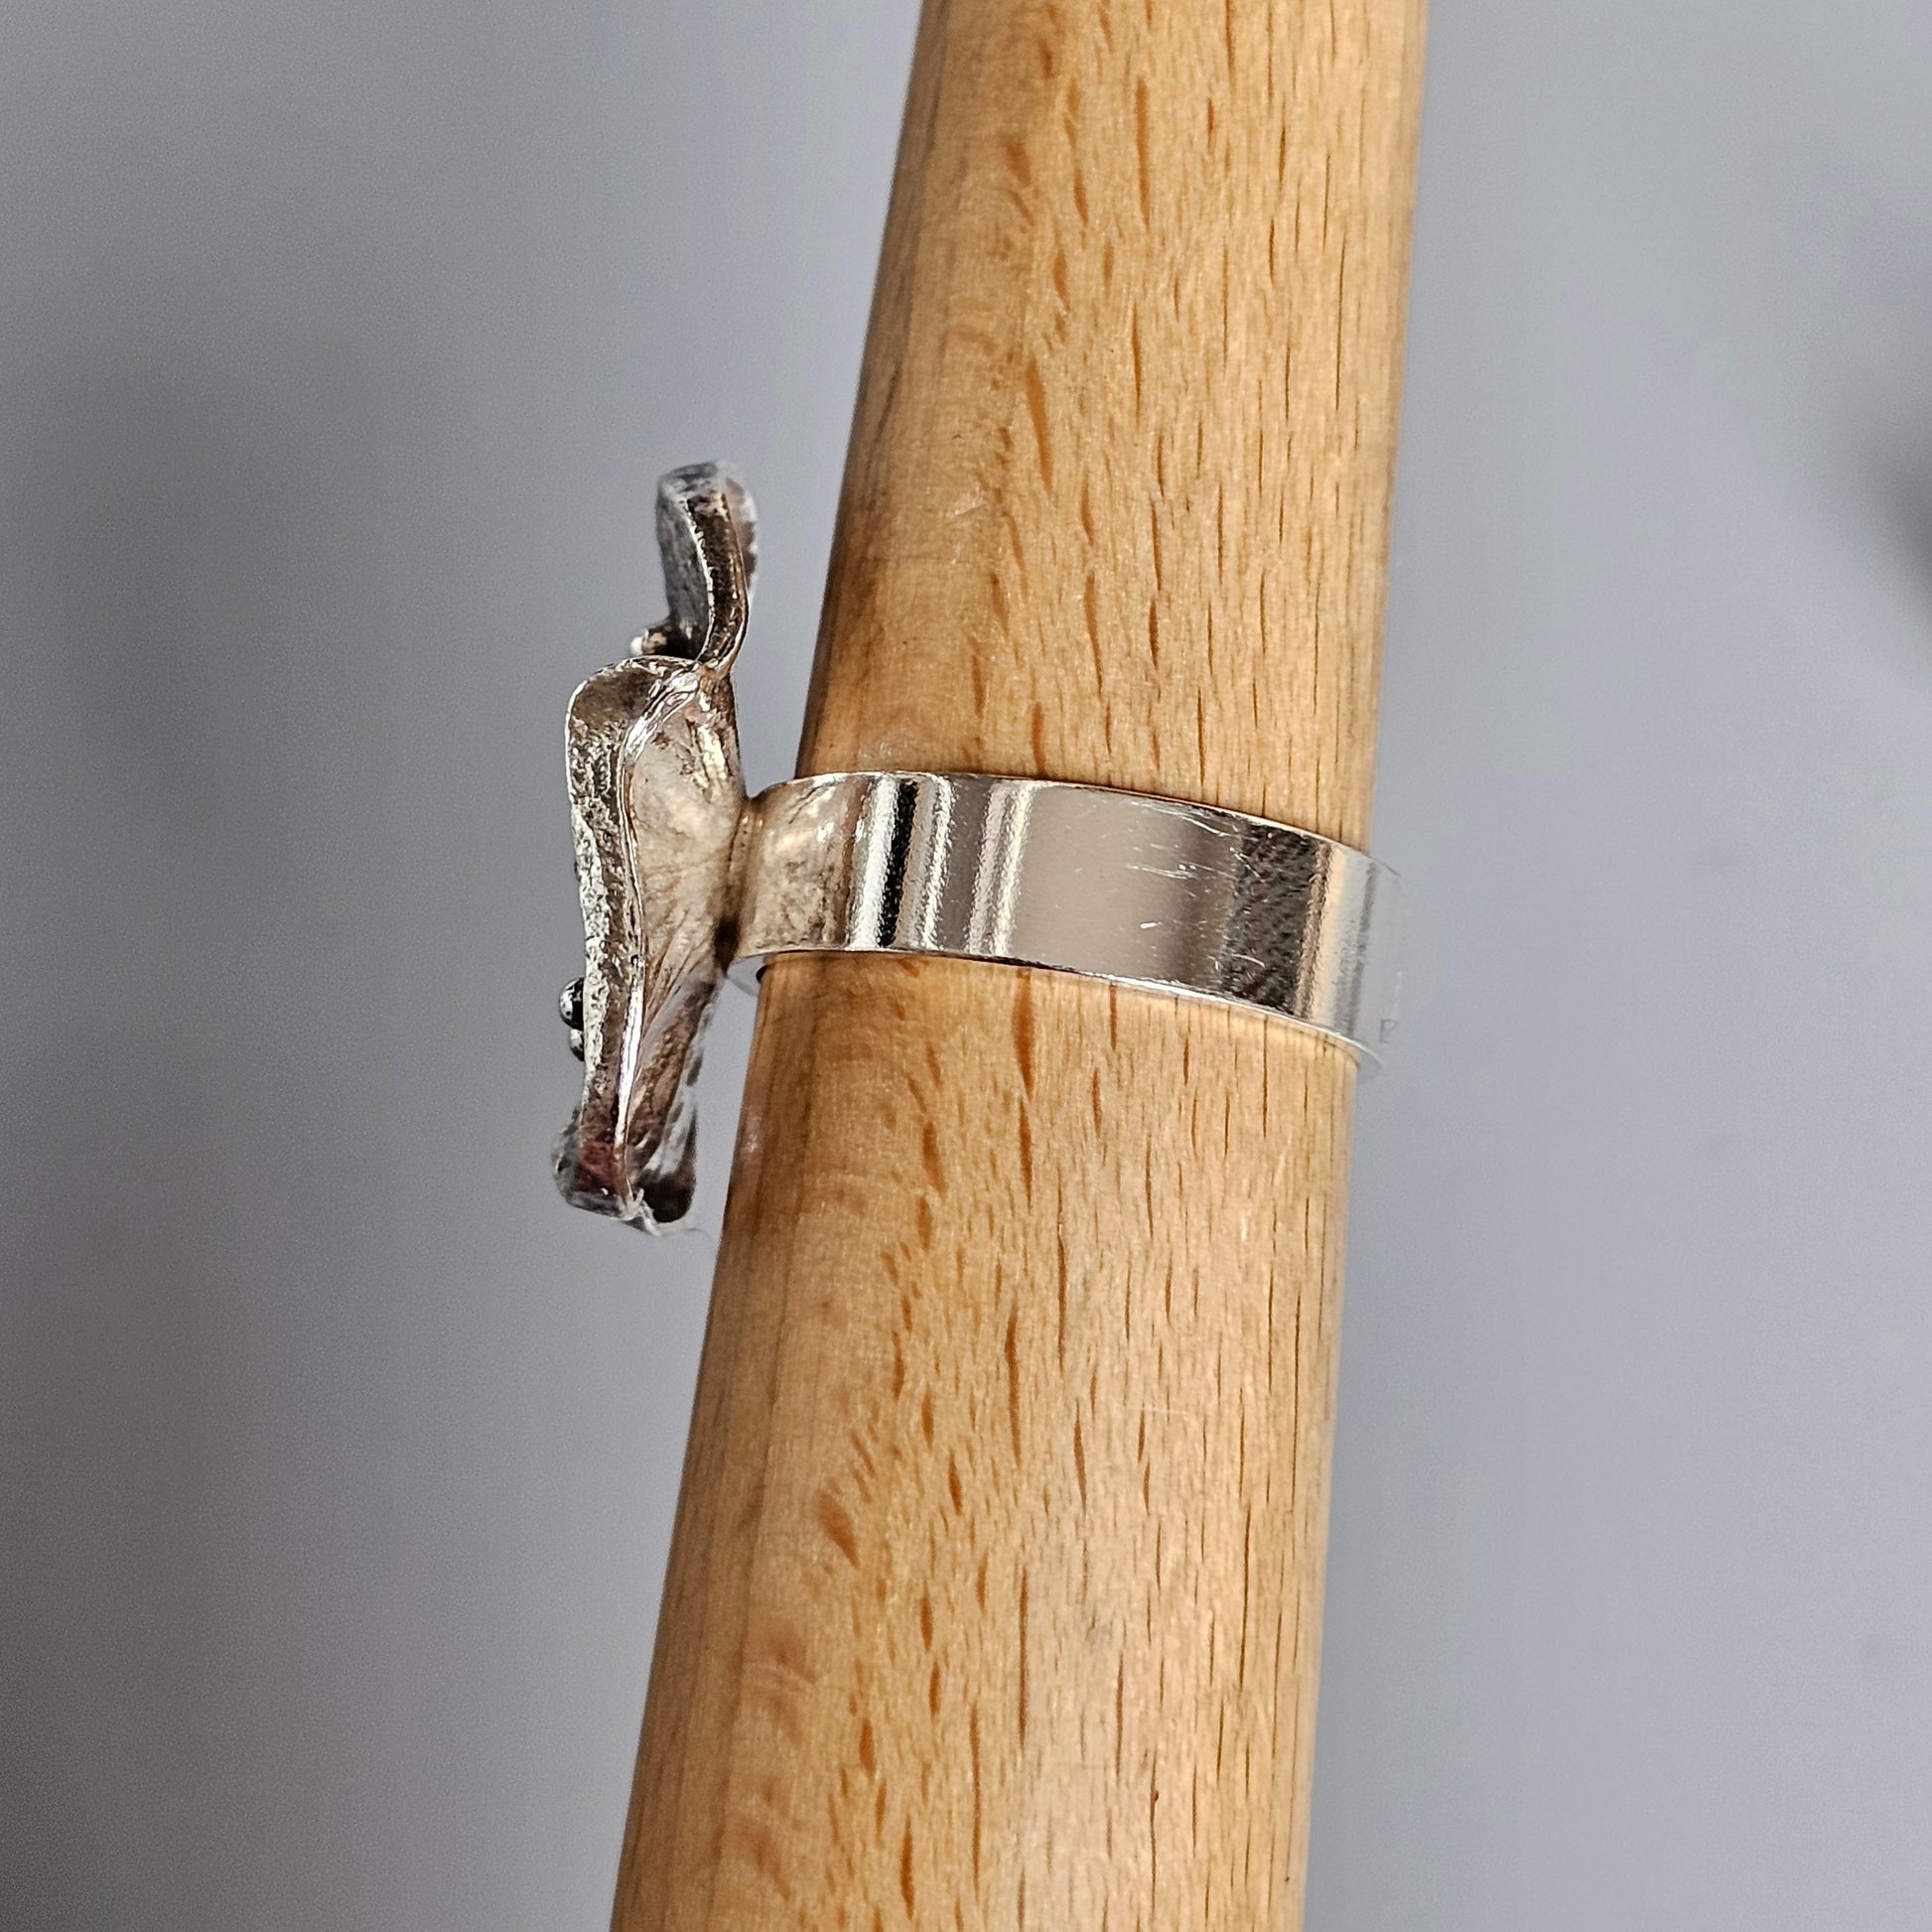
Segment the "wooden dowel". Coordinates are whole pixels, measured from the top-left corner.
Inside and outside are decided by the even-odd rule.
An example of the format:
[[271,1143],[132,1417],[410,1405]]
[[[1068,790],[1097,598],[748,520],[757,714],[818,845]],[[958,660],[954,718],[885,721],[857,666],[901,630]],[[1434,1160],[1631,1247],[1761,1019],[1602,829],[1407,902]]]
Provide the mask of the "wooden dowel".
[[[985,964],[826,957],[780,959],[766,974],[619,1887],[620,1932],[1029,1927],[1090,1932],[1296,1926],[1304,1878],[1351,1064],[1335,1046],[1234,1010]],[[917,48],[800,768],[960,768],[1090,780],[1233,806],[1365,842],[1421,49],[1420,0],[1199,4],[928,0]]]

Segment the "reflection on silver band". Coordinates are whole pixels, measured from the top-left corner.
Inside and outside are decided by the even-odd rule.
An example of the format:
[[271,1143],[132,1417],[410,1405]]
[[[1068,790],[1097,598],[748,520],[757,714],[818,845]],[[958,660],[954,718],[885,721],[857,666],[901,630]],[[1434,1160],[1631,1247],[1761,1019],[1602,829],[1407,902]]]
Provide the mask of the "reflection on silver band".
[[1242,814],[1141,794],[1054,781],[958,774],[863,772],[801,779],[768,788],[748,809],[736,948],[740,958],[805,950],[928,954],[1042,967],[1251,1006],[1341,1040],[1373,1057],[1392,1022],[1391,936],[1396,895],[1394,875],[1366,854],[1323,837]]

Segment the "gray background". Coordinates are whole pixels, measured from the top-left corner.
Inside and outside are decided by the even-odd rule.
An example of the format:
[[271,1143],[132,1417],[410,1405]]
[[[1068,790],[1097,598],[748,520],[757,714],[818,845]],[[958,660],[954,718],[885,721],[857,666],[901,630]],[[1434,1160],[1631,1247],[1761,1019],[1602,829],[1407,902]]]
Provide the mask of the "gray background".
[[[910,0],[506,5],[480,0],[14,0],[0,8],[0,1924],[30,1928],[495,1932],[604,1923],[712,1254],[704,1236],[646,1249],[558,1206],[544,1161],[573,1085],[550,1001],[578,955],[557,751],[563,695],[657,610],[645,510],[660,468],[721,452],[757,483],[767,565],[744,697],[753,776],[788,768],[912,29]],[[1633,0],[1621,7],[1442,1],[1434,24],[1377,843],[1411,881],[1407,1029],[1361,1113],[1310,1922],[1316,1932],[1551,1932],[1551,1928],[1922,1928],[1932,1917],[1932,1313],[1925,1127],[1932,1018],[1932,11],[1919,0]],[[735,1007],[714,1076],[708,1141],[720,1154],[749,1006]]]

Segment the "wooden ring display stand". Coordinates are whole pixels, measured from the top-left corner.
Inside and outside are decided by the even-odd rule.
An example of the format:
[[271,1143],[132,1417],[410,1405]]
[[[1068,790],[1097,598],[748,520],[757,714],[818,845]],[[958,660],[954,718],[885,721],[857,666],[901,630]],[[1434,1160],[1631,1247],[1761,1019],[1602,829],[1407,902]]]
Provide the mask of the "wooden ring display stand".
[[[937,960],[780,958],[765,979],[618,1892],[620,1932],[1173,1931],[1296,1927],[1305,1871],[1352,1063],[1345,1048],[1249,1013],[1021,969]],[[1366,843],[1421,58],[1420,0],[928,0],[920,32],[820,638],[801,771],[913,768],[1052,776],[1206,801]]]

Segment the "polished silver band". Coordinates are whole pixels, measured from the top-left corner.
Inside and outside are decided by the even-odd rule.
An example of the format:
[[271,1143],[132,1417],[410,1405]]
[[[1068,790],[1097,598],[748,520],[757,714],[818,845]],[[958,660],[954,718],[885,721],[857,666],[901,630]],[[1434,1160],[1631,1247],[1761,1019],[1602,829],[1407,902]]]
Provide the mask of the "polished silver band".
[[809,950],[933,955],[1035,966],[1249,1006],[1377,1055],[1392,1024],[1395,876],[1365,853],[1310,832],[1226,810],[1125,791],[1046,780],[919,772],[858,772],[806,778],[770,787],[749,806],[737,944],[740,958]]

